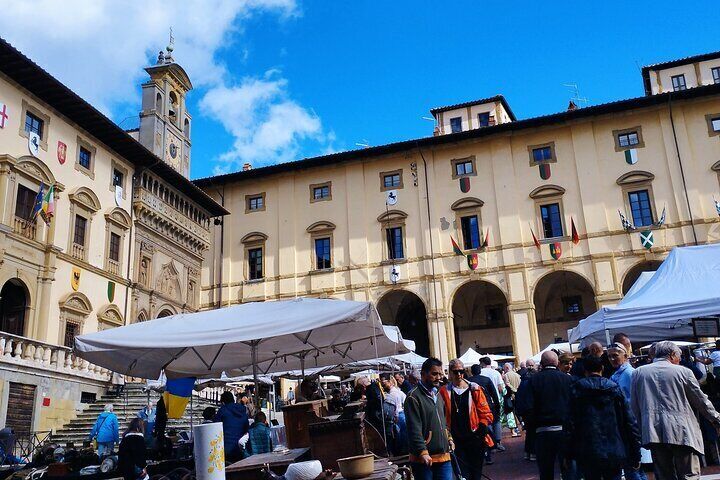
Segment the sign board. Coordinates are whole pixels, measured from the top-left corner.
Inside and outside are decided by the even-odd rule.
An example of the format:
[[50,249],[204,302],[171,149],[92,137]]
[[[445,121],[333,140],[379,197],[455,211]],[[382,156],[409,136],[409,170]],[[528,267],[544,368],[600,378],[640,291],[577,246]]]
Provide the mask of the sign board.
[[693,319],[693,329],[695,337],[720,337],[720,323],[718,317],[704,317],[702,318],[697,318]]

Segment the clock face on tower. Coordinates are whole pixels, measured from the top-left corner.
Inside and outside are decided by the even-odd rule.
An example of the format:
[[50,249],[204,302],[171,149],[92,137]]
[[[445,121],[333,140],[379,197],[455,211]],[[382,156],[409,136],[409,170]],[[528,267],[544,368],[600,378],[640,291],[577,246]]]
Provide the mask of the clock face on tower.
[[166,161],[177,170],[179,170],[181,164],[180,145],[180,141],[173,135],[168,135],[165,156]]

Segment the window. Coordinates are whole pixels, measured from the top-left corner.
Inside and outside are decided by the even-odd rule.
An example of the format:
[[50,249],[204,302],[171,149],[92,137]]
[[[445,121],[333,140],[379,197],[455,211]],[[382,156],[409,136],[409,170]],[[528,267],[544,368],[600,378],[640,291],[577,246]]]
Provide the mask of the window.
[[403,234],[402,227],[391,227],[386,229],[386,237],[388,252],[388,259],[391,260],[404,258],[403,245]]
[[568,315],[574,316],[583,314],[582,297],[578,295],[573,296],[562,297],[563,307],[564,313]]
[[315,187],[313,190],[313,195],[314,199],[321,199],[328,198],[330,193],[330,190],[329,186],[324,186],[320,187]]
[[119,170],[116,168],[114,168],[113,171],[112,185],[115,186],[119,186],[122,188],[124,184],[124,173]]
[[327,201],[332,199],[332,195],[331,182],[327,182],[319,184],[310,184],[310,202],[312,203],[322,201]]
[[327,269],[331,268],[331,242],[330,238],[316,238],[314,242],[315,244],[316,269],[318,270]]
[[260,195],[246,196],[247,202],[246,211],[260,211],[265,209],[264,198],[264,194]]
[[711,127],[713,132],[720,132],[720,116],[712,119],[711,120]]
[[490,113],[488,112],[478,113],[478,126],[481,127],[486,127],[490,125]]
[[505,313],[506,309],[503,304],[497,304],[493,305],[487,305],[485,309],[486,323],[487,327],[500,327],[505,325]]
[[398,170],[379,172],[380,182],[380,191],[386,191],[396,189],[403,189],[403,169],[398,169]]
[[455,117],[450,119],[451,132],[454,133],[462,132],[462,118],[460,117]]
[[249,280],[258,280],[263,278],[263,248],[252,248],[248,250],[248,258],[249,268],[248,272],[249,276]]
[[90,170],[91,165],[92,153],[86,148],[81,146],[79,149],[79,153],[78,160],[79,165],[86,169]]
[[713,81],[713,83],[718,84],[720,84],[720,67],[715,67],[711,69]]
[[638,145],[639,141],[637,132],[627,132],[629,133],[618,134],[618,145],[621,147],[630,147]]
[[20,184],[18,187],[16,207],[15,212],[15,216],[26,220],[31,221],[37,193],[30,189]]
[[111,233],[110,235],[109,254],[109,258],[115,262],[119,262],[120,258],[120,236],[115,233]]
[[455,164],[455,171],[457,176],[459,176],[473,173],[473,163],[470,161],[463,161]]
[[87,219],[79,215],[76,215],[75,220],[73,243],[81,246],[85,246],[86,229],[87,225]]
[[76,336],[78,335],[79,325],[71,322],[67,322],[65,326],[64,341],[64,347],[74,348],[74,341]]
[[464,249],[476,249],[480,247],[480,237],[478,216],[476,215],[461,217],[461,226],[464,245]]
[[452,170],[452,178],[456,179],[469,176],[476,176],[476,156],[464,157],[466,158],[455,159],[451,160]]
[[673,76],[671,77],[673,89],[675,91],[687,90],[684,73],[680,75]]
[[552,150],[550,146],[545,146],[541,147],[532,149],[532,155],[534,163],[540,163],[552,160],[553,156],[552,155]]
[[398,174],[390,174],[392,175],[388,175],[384,176],[384,187],[387,188],[394,188],[399,186],[400,184],[400,175]]
[[24,130],[27,133],[35,133],[42,138],[43,137],[44,121],[37,116],[30,112],[26,112]]
[[653,216],[651,207],[650,198],[648,190],[640,190],[628,192],[628,199],[631,211],[634,226],[638,227],[649,226],[653,224]]
[[553,203],[540,206],[541,217],[544,235],[544,238],[555,238],[563,236],[563,229],[559,203]]

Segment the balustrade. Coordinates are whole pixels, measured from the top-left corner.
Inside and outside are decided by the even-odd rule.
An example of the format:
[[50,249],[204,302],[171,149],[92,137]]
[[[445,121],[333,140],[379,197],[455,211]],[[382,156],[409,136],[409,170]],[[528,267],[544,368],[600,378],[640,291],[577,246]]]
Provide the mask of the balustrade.
[[36,222],[28,220],[18,216],[14,216],[13,223],[13,228],[15,232],[19,234],[28,239],[35,240],[37,227]]
[[72,246],[71,251],[71,255],[75,258],[83,260],[85,259],[84,251],[85,249],[84,245],[76,244],[78,243],[73,243]]
[[75,355],[69,347],[53,345],[0,331],[0,363],[13,363],[41,369],[94,378],[98,380],[109,381],[111,374],[109,370],[90,363]]

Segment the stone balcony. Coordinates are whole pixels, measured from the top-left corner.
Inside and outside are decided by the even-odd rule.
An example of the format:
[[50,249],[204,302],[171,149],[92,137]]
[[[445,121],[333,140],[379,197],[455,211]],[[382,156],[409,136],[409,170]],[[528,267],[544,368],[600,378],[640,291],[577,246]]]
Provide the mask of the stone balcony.
[[54,345],[0,331],[0,368],[14,366],[41,370],[56,373],[75,376],[102,382],[109,382],[111,377],[111,371],[90,363],[73,354],[72,349],[67,347]]

